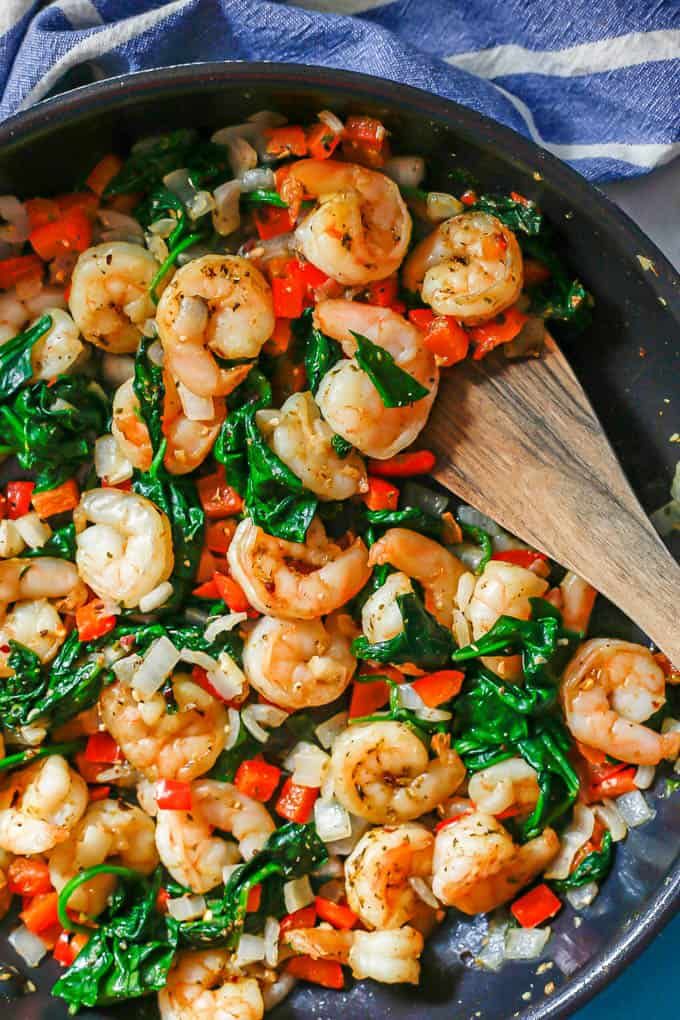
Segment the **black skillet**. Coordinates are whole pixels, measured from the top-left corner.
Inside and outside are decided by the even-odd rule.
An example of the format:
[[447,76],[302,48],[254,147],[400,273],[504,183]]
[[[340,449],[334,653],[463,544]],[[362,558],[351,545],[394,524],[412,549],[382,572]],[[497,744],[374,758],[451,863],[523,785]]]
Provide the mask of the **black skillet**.
[[[457,172],[467,170],[482,190],[518,191],[537,201],[561,235],[569,260],[596,297],[595,317],[586,335],[563,344],[646,510],[651,511],[664,502],[680,448],[668,440],[677,429],[680,368],[678,276],[654,245],[613,205],[572,170],[524,138],[462,106],[400,84],[351,73],[290,65],[225,63],[184,66],[126,76],[83,87],[34,107],[0,125],[0,191],[25,197],[68,190],[106,151],[124,151],[139,136],[186,125],[208,130],[239,121],[260,108],[275,108],[297,121],[327,107],[339,113],[364,112],[381,117],[392,132],[396,151],[425,155],[432,184],[444,190],[459,187]],[[649,798],[658,813],[654,821],[632,832],[617,850],[615,868],[594,904],[577,919],[569,908],[554,921],[554,935],[543,958],[553,965],[509,963],[497,974],[471,966],[484,934],[484,924],[452,915],[426,949],[419,989],[362,983],[341,994],[303,985],[271,1014],[273,1020],[354,1015],[369,1020],[404,1020],[408,1018],[498,1020],[513,1017],[535,1020],[570,1016],[629,963],[676,912],[680,901],[680,815],[677,799],[664,797],[665,779],[660,778]],[[40,990],[4,1006],[12,1020],[60,1020],[67,1016],[65,1004],[48,996],[58,967],[48,964],[30,976]],[[608,606],[602,606],[595,621],[595,631],[640,639],[640,632]],[[89,1014],[98,1018],[154,1016],[152,1002]],[[0,959],[6,963],[20,963],[2,937]]]

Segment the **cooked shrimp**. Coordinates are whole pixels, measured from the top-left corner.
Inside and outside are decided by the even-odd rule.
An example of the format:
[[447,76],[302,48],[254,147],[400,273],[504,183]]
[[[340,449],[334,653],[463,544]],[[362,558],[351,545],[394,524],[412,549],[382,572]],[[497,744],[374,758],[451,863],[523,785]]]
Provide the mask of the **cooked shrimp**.
[[232,834],[239,844],[239,851],[244,860],[248,860],[263,847],[269,836],[275,829],[274,823],[264,804],[245,795],[230,783],[202,778],[194,783],[192,789],[192,800],[195,808],[209,824],[218,829]]
[[[490,560],[477,580],[472,596],[466,608],[465,613],[472,625],[474,639],[479,638],[489,631],[502,614],[526,621],[532,616],[530,598],[543,596],[548,587],[548,582],[524,567],[498,560]],[[521,674],[521,660],[519,656],[485,657],[482,662],[506,679],[517,679]]]
[[241,859],[235,844],[213,834],[213,827],[206,822],[200,811],[192,809],[191,813],[174,810],[157,810],[155,840],[161,862],[177,882],[198,894],[205,893],[223,882],[223,868],[236,863]]
[[424,826],[412,822],[395,827],[380,827],[371,829],[363,835],[345,863],[345,886],[349,905],[367,927],[379,929],[398,928],[426,912],[431,915],[433,909],[422,901],[409,881],[410,877],[429,878],[432,872],[434,837]]
[[[166,370],[163,374],[164,387],[163,416],[163,432],[167,440],[164,465],[173,474],[185,474],[197,468],[211,452],[226,414],[226,405],[223,398],[213,398],[209,402],[212,409],[210,416],[200,420],[189,419],[184,413],[175,382]],[[152,447],[147,427],[140,415],[139,403],[134,392],[132,380],[127,380],[117,389],[113,399],[111,430],[122,453],[133,466],[144,471],[148,470],[152,461]]]
[[11,905],[13,896],[9,886],[8,871],[13,855],[4,850],[0,849],[0,920],[4,917],[8,911]]
[[66,759],[58,755],[51,755],[11,774],[4,782],[0,791],[0,848],[18,855],[44,853],[68,839],[70,832],[85,812],[89,797],[87,785],[80,775],[70,768]]
[[154,307],[149,291],[150,285],[159,267],[157,261],[149,251],[140,245],[114,240],[88,249],[80,255],[73,271],[69,301],[70,312],[79,330],[88,341],[112,353],[120,354],[136,352],[141,336],[140,328],[154,313]]
[[337,931],[321,928],[294,929],[285,933],[285,942],[297,953],[310,956],[315,959],[328,959],[350,966],[353,976],[358,979],[369,977],[379,982],[388,984],[403,983],[417,984],[420,976],[420,956],[424,947],[424,939],[420,932],[409,926],[384,931]]
[[[52,884],[58,892],[80,871],[106,862],[117,863],[147,875],[159,864],[154,839],[154,823],[139,807],[120,801],[106,799],[91,803],[73,831],[70,838],[55,849],[49,856],[49,871]],[[68,899],[69,908],[94,916],[103,911],[116,880],[113,875],[101,873],[77,888]]]
[[319,409],[311,393],[305,392],[292,394],[279,410],[262,410],[256,413],[256,424],[277,456],[301,479],[305,487],[324,500],[343,500],[367,490],[366,469],[361,457],[353,450],[345,457],[338,456],[332,445],[333,430],[321,417]]
[[18,601],[32,601],[42,599],[58,600],[56,606],[64,611],[72,611],[87,600],[87,591],[74,564],[62,559],[45,556],[30,560],[15,558],[0,561],[0,611],[4,611],[8,604]]
[[0,294],[0,346],[21,332],[22,328],[26,325],[29,319],[29,314],[23,302],[19,300],[11,290]]
[[519,807],[522,811],[533,809],[539,797],[538,777],[534,768],[521,758],[513,757],[481,770],[470,777],[468,784],[468,794],[478,811],[494,815],[498,815],[512,807]]
[[369,554],[369,562],[371,566],[388,563],[420,583],[424,590],[426,607],[442,625],[450,629],[452,625],[455,597],[459,581],[466,568],[459,560],[439,543],[416,532],[403,528],[391,528],[376,542],[372,545]]
[[389,575],[383,584],[366,599],[362,608],[362,630],[370,643],[386,642],[404,630],[404,623],[396,597],[414,592],[411,581],[404,573],[398,571]]
[[33,369],[33,381],[43,380],[48,381],[54,377],[68,372],[83,354],[84,346],[79,337],[79,330],[70,315],[60,308],[47,308],[46,313],[52,317],[52,326],[33,346],[31,352],[31,361]]
[[[86,490],[73,514],[77,527],[84,527],[77,536],[76,564],[81,577],[98,596],[129,608],[137,606],[141,598],[170,577],[174,564],[174,558],[170,525],[167,516],[145,497],[111,488]],[[85,527],[87,520],[94,526]]]
[[567,665],[562,679],[560,693],[567,726],[576,739],[623,761],[640,765],[656,765],[663,759],[675,759],[680,752],[680,732],[658,733],[642,724],[665,704],[665,673],[648,649],[636,644],[615,639],[597,638],[584,642]]
[[202,775],[210,769],[223,749],[226,737],[227,714],[222,704],[183,674],[175,674],[171,683],[177,711],[173,713],[164,712],[159,718],[147,723],[143,717],[143,706],[135,699],[131,687],[121,682],[105,687],[100,698],[100,706],[104,725],[118,743],[129,762],[150,780],[169,779],[189,781]]
[[[325,300],[316,305],[315,320],[322,331],[340,342],[347,359],[339,361],[324,375],[315,397],[323,416],[333,430],[367,456],[381,459],[390,458],[413,442],[425,425],[438,389],[439,371],[433,354],[423,346],[421,331],[401,316],[389,309],[343,300]],[[401,407],[386,407],[377,389],[353,356],[357,346],[352,331],[361,334],[391,355],[398,367],[417,380],[429,392],[423,398]]]
[[305,257],[329,276],[345,285],[354,286],[385,278],[397,270],[407,252],[411,234],[411,218],[396,184],[384,175],[357,165],[333,160],[308,159],[292,163],[290,170],[291,178],[301,182],[306,193],[320,200],[319,204],[302,222],[296,231],[296,240]]
[[252,365],[246,364],[223,369],[216,358],[228,359],[256,358],[262,346],[271,335],[274,327],[273,303],[270,289],[264,277],[251,261],[237,256],[210,254],[190,261],[176,273],[159,302],[156,321],[168,368],[191,392],[203,397],[227,396],[247,375]]
[[233,577],[242,587],[250,603],[262,614],[290,620],[310,620],[329,614],[347,602],[364,586],[370,575],[366,545],[357,537],[346,549],[328,539],[321,521],[315,517],[308,528],[305,544],[286,541],[269,535],[247,518],[239,522],[229,547],[227,555]]
[[515,303],[523,287],[523,264],[521,252],[515,235],[495,217],[483,212],[465,212],[453,217],[441,224],[411,252],[404,266],[403,281],[408,290],[421,293],[422,299],[439,315],[450,315],[470,325],[486,321]]
[[412,820],[432,810],[454,792],[463,781],[465,769],[457,753],[443,740],[436,742],[437,757],[431,760],[423,743],[407,725],[392,721],[378,721],[351,726],[341,734],[333,744],[331,762],[335,796],[348,811],[379,825]]
[[2,650],[9,647],[9,641],[15,641],[37,654],[43,664],[51,661],[57,653],[66,636],[67,631],[58,612],[52,604],[45,599],[17,602],[8,613],[0,628],[0,677],[13,675],[13,670],[8,663],[11,652]]
[[351,641],[357,632],[350,616],[334,612],[324,623],[320,620],[284,620],[263,616],[247,635],[243,653],[243,663],[246,676],[253,687],[268,700],[291,711],[327,704],[339,697],[347,688],[356,667],[356,660],[351,652]]
[[254,978],[243,976],[242,971],[232,963],[232,955],[228,950],[213,949],[201,951],[183,951],[178,954],[167,978],[166,986],[157,994],[161,1020],[262,1020],[264,1013],[264,1005],[258,981]]
[[497,819],[484,812],[476,811],[465,815],[440,830],[435,839],[433,870],[433,891],[441,901],[469,915],[488,912],[508,901],[543,871],[557,854],[560,845],[558,836],[552,829],[546,828],[541,835],[520,846],[514,844],[510,835]]
[[563,623],[566,628],[585,634],[598,592],[595,588],[572,571],[567,571],[559,586],[561,597],[561,608]]

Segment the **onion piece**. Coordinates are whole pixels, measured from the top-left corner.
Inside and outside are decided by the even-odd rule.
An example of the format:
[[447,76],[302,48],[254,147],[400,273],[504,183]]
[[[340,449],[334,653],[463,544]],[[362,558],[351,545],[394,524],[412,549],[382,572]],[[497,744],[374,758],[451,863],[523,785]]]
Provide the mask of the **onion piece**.
[[32,549],[42,548],[53,534],[52,529],[46,522],[42,521],[39,515],[35,512],[30,512],[14,520],[14,522],[19,533],[25,544]]
[[235,963],[239,966],[244,966],[264,960],[265,956],[265,941],[262,936],[243,933],[240,938],[235,958]]
[[151,591],[139,600],[139,609],[141,613],[151,613],[163,606],[171,597],[174,591],[173,585],[168,581],[164,581]]
[[399,695],[399,701],[402,707],[414,711],[421,710],[427,707],[420,696],[412,685],[408,683],[400,684],[398,691]]
[[208,680],[219,696],[225,701],[229,701],[237,699],[242,699],[247,691],[247,680],[243,672],[225,649],[219,655],[217,665],[207,670]]
[[94,449],[94,463],[97,476],[112,486],[133,477],[133,465],[123,454],[114,436],[109,433],[96,438]]
[[269,705],[252,704],[245,707],[240,715],[244,725],[248,730],[259,742],[264,743],[268,740],[270,735],[261,723],[272,727],[281,725],[288,717],[288,713]]
[[214,418],[214,403],[212,397],[203,397],[196,394],[187,387],[181,381],[177,385],[177,389],[181,404],[185,415],[188,420],[197,422],[208,421]]
[[247,619],[247,613],[243,612],[235,612],[211,618],[204,632],[205,639],[210,642],[214,641],[219,634],[230,631]]
[[543,928],[508,928],[505,939],[505,958],[512,960],[532,960],[538,958],[543,951],[550,937],[551,928],[547,926]]
[[241,719],[239,712],[234,708],[230,706],[227,710],[228,718],[226,729],[226,737],[224,749],[229,750],[233,748],[237,742],[240,733]]
[[331,748],[336,738],[346,729],[348,721],[348,712],[341,712],[334,715],[317,726],[314,731],[316,736],[323,748],[327,750]]
[[269,1012],[286,999],[297,983],[297,979],[289,972],[283,971],[278,975],[273,983],[269,984],[263,984],[261,990],[265,1013]]
[[609,831],[613,842],[618,842],[626,838],[628,828],[614,801],[605,797],[602,802],[594,805],[593,809],[596,815]]
[[598,895],[599,889],[598,883],[590,882],[577,888],[566,891],[566,898],[574,910],[580,910],[590,905]]
[[253,169],[245,171],[239,178],[242,192],[247,193],[257,190],[275,190],[276,186],[276,182],[274,173],[271,168],[263,167],[257,167]]
[[180,660],[180,653],[170,640],[165,636],[161,636],[151,644],[144,657],[141,665],[134,675],[132,681],[132,685],[141,695],[149,695],[155,693],[162,685]]
[[0,228],[0,240],[12,244],[22,244],[27,241],[31,231],[29,218],[25,205],[12,195],[1,195],[0,200],[0,218],[5,221]]
[[433,222],[442,222],[452,217],[461,213],[465,208],[463,204],[451,194],[435,192],[428,192],[426,203],[426,214],[428,219]]
[[203,895],[197,895],[187,894],[176,898],[171,898],[167,900],[167,908],[170,915],[178,921],[183,921],[192,920],[203,916],[206,909],[206,902]]
[[472,526],[479,527],[486,531],[492,536],[499,535],[505,531],[495,522],[472,506],[466,505],[461,505],[457,515],[462,523]]
[[226,144],[228,154],[228,158],[234,177],[240,179],[244,173],[251,171],[257,167],[258,159],[258,154],[254,147],[244,138],[240,136],[236,136],[229,139]]
[[10,558],[18,556],[25,549],[25,543],[16,525],[15,521],[2,519],[0,522],[0,558]]
[[102,240],[119,240],[137,242],[144,242],[144,231],[139,222],[131,216],[112,209],[98,209],[97,218],[110,234],[116,234],[116,237],[110,236],[106,237],[102,236]]
[[284,760],[283,765],[286,770],[292,772],[292,780],[294,784],[315,788],[320,788],[330,764],[330,758],[328,754],[316,745],[305,741],[300,741],[293,747]]
[[283,885],[283,891],[285,907],[288,913],[292,913],[306,906],[315,901],[315,895],[307,875],[300,878],[294,879],[287,882]]
[[366,820],[350,813],[350,818],[352,829],[351,834],[347,837],[328,843],[327,848],[329,855],[338,855],[344,857],[348,855],[352,852],[363,835],[369,827],[370,823]]
[[276,917],[268,916],[265,921],[264,932],[264,943],[265,949],[264,960],[269,967],[276,967],[278,962],[278,946],[280,930],[280,924]]
[[123,658],[117,660],[110,666],[117,680],[124,683],[131,683],[133,676],[142,664],[144,659],[139,655],[134,653]]
[[419,156],[397,156],[387,160],[382,171],[400,187],[413,188],[419,188],[425,176],[425,160]]
[[334,843],[339,840],[344,840],[352,836],[352,822],[349,814],[344,807],[334,800],[327,800],[317,799],[314,805],[314,820],[318,836],[324,843]]
[[476,958],[476,962],[484,968],[496,972],[500,970],[505,958],[505,939],[509,924],[506,919],[500,922],[496,919],[492,919],[489,924],[488,932],[481,950]]
[[642,793],[636,790],[619,796],[616,800],[616,805],[617,809],[628,826],[632,828],[640,826],[653,819],[656,815],[656,811],[650,807]]
[[416,718],[425,721],[435,723],[449,721],[453,716],[452,712],[445,710],[434,708],[430,708],[426,706],[421,709],[416,709],[415,714]]
[[426,904],[434,909],[439,909],[440,905],[429,884],[422,878],[418,876],[410,876],[408,881],[418,897]]
[[645,790],[650,788],[653,784],[656,771],[656,767],[651,765],[640,765],[637,769],[634,779],[635,784],[639,790]]
[[239,228],[241,220],[239,201],[242,191],[241,181],[235,180],[230,180],[217,187],[213,193],[215,204],[212,216],[214,229],[222,236],[228,236]]
[[188,648],[181,648],[180,653],[181,659],[185,662],[198,666],[206,670],[214,669],[218,667],[218,661],[207,653],[201,650],[196,650]]
[[582,803],[577,803],[574,808],[572,820],[562,833],[560,843],[560,850],[545,873],[546,879],[553,879],[562,880],[567,878],[570,872],[572,863],[577,853],[588,841],[592,836],[595,824],[595,815],[592,809]]
[[344,124],[336,114],[329,110],[322,110],[317,114],[318,120],[325,124],[336,135],[341,136],[344,132]]
[[456,557],[471,571],[476,571],[480,564],[484,554],[480,546],[467,542],[453,545],[452,550]]
[[24,961],[30,967],[37,967],[40,962],[47,953],[47,948],[41,939],[30,931],[25,925],[22,925],[10,934],[7,940],[14,950]]

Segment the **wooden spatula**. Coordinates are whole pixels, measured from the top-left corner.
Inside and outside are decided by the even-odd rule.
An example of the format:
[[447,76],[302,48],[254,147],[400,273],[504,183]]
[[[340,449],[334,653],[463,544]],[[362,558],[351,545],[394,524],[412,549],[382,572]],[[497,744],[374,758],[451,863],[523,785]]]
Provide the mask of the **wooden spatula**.
[[557,344],[550,338],[543,356],[539,359],[466,361],[444,375],[425,439],[439,457],[434,475],[441,484],[535,548],[582,576],[629,616],[675,664],[680,664],[680,568],[655,532],[628,483],[590,403]]

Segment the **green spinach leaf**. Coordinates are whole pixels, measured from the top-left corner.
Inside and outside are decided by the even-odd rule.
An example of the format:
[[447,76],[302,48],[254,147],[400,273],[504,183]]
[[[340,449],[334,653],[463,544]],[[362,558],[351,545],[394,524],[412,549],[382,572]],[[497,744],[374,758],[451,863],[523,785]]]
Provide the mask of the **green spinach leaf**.
[[51,329],[53,321],[49,314],[45,314],[28,329],[4,343],[0,348],[0,400],[6,400],[14,395],[24,383],[32,378],[33,370],[31,356],[33,346],[41,337]]
[[309,388],[314,395],[317,391],[321,380],[334,365],[343,358],[342,348],[337,341],[327,336],[313,324],[313,310],[310,308],[305,310],[300,318],[293,321],[292,327],[297,352],[304,362]]
[[375,344],[361,334],[350,330],[357,343],[355,358],[359,366],[369,377],[379,394],[385,407],[391,408],[407,406],[428,396],[429,390],[396,364],[391,354],[385,349]]
[[601,849],[590,853],[584,858],[571,875],[562,880],[552,880],[551,884],[558,892],[563,892],[580,887],[594,881],[600,883],[605,879],[611,868],[613,860],[613,843],[610,831],[606,830],[602,836]]
[[74,562],[76,552],[76,537],[74,524],[70,523],[55,530],[44,545],[34,549],[27,549],[21,554],[22,558],[37,558],[46,556],[63,559]]
[[150,191],[161,185],[164,176],[176,169],[187,168],[191,180],[196,188],[222,178],[226,179],[231,173],[226,149],[213,143],[200,140],[193,129],[180,129],[169,133],[146,139],[136,145],[121,169],[108,185],[104,193],[107,198],[116,195]]
[[425,670],[437,670],[449,664],[454,645],[451,633],[426,611],[421,600],[415,592],[396,596],[396,601],[403,620],[403,630],[391,639],[373,644],[363,635],[352,642],[352,652],[357,658],[384,663],[402,664],[409,662]]

